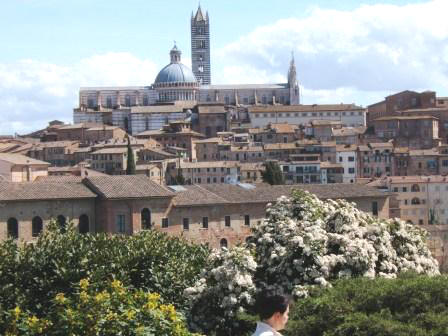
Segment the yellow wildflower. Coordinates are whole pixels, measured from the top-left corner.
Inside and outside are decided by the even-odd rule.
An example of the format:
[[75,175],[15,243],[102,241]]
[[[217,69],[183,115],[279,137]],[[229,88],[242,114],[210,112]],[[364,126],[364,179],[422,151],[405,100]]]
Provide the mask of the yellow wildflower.
[[108,298],[109,300],[109,293],[105,292],[107,291],[103,291],[95,295],[95,300],[98,304],[99,303],[106,301]]
[[118,280],[116,280],[116,279],[112,281],[111,286],[114,289],[118,289],[122,288],[122,282]]
[[80,286],[82,290],[85,290],[83,291],[87,290],[88,286],[89,286],[89,282],[88,279],[81,279],[79,283]]
[[88,301],[89,297],[87,293],[88,292],[82,291],[80,294],[80,298],[83,303],[89,302]]
[[175,308],[172,304],[168,304],[170,305],[162,305],[160,306],[160,310],[166,315],[173,321],[175,321],[177,320],[177,316]]
[[132,310],[127,310],[125,313],[127,319],[129,320],[133,320],[135,318],[136,312],[135,310],[131,309]]
[[28,325],[32,328],[36,326],[36,325],[39,321],[39,319],[35,316],[33,315],[32,317],[28,317],[27,320]]
[[55,298],[56,302],[60,304],[64,304],[65,303],[67,299],[65,298],[64,293],[58,293]]
[[16,319],[18,318],[21,313],[21,310],[17,305],[13,311]]

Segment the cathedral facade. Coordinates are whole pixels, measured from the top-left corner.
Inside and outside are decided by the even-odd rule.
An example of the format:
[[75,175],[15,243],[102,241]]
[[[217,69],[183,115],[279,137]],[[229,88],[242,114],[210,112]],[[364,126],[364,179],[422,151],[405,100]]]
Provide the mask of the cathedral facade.
[[221,104],[225,106],[243,108],[255,105],[298,105],[300,101],[300,94],[296,74],[296,70],[293,57],[289,66],[287,83],[265,84],[219,85],[211,84],[210,40],[209,19],[208,12],[204,16],[200,7],[191,18],[192,70],[181,62],[181,52],[175,44],[170,53],[170,63],[160,70],[153,84],[146,86],[124,87],[92,87],[80,88],[79,95],[79,106],[74,109],[74,123],[95,122],[115,125],[121,127],[134,135],[147,130],[157,130],[170,121],[181,119],[187,117],[195,106],[202,104]]

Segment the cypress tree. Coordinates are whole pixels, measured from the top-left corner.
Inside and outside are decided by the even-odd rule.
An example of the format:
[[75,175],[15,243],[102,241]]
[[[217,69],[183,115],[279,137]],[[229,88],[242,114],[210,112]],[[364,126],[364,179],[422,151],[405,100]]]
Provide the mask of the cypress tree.
[[263,181],[272,185],[279,185],[284,184],[284,179],[283,174],[280,167],[277,162],[269,161],[264,164],[266,170],[261,172]]
[[132,149],[130,139],[128,135],[127,138],[127,162],[126,175],[135,175],[136,173],[136,167],[135,162],[134,153]]

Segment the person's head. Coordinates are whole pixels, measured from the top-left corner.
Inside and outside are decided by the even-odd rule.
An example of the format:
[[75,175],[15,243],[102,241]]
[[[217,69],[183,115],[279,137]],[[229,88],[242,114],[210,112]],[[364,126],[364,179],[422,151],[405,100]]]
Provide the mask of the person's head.
[[284,295],[264,294],[266,293],[260,295],[256,303],[257,309],[260,319],[268,324],[276,330],[280,330],[284,329],[289,317],[289,307],[290,299]]

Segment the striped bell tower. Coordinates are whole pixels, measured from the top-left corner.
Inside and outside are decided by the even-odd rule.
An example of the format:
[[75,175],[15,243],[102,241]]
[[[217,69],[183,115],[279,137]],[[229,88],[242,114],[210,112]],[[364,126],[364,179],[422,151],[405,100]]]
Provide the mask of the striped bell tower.
[[203,85],[211,84],[210,48],[210,39],[209,20],[208,11],[204,17],[201,9],[200,4],[195,15],[191,14],[191,26],[192,70],[199,83]]

